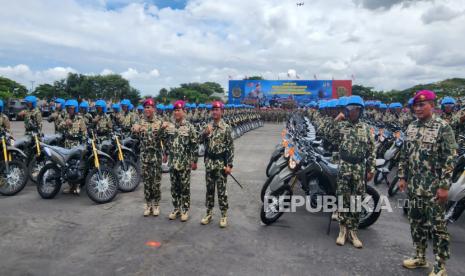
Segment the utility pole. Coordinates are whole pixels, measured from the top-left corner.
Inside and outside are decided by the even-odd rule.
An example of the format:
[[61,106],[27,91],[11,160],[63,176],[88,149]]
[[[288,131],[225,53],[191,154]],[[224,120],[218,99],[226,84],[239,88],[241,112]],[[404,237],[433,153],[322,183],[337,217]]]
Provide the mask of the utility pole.
[[31,89],[30,93],[34,92],[33,91],[33,89],[35,81],[30,81],[31,83]]

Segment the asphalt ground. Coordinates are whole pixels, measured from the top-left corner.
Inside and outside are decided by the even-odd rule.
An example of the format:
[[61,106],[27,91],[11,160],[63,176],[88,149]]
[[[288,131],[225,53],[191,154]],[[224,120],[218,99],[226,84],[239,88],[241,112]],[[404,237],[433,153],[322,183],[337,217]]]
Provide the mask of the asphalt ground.
[[[401,267],[402,260],[413,252],[408,221],[399,208],[395,208],[393,213],[383,212],[377,223],[358,233],[365,247],[357,250],[349,244],[339,248],[335,243],[338,232],[337,223],[332,223],[330,235],[326,234],[328,215],[321,213],[310,213],[300,207],[296,213],[286,213],[272,226],[261,225],[259,214],[261,203],[259,196],[261,186],[266,180],[265,171],[271,152],[280,139],[281,125],[268,124],[243,136],[235,141],[235,165],[233,173],[245,188],[241,190],[232,180],[228,178],[229,212],[229,226],[225,229],[219,229],[219,211],[216,205],[212,224],[205,226],[200,225],[200,220],[205,212],[205,173],[203,162],[199,160],[199,169],[191,174],[191,214],[189,222],[170,221],[167,217],[172,208],[171,201],[169,175],[163,174],[162,187],[161,216],[157,217],[143,217],[143,185],[139,186],[135,192],[118,195],[113,202],[103,205],[95,205],[83,191],[80,196],[60,194],[53,200],[42,200],[31,182],[15,197],[0,197],[0,275],[274,275],[427,275],[431,269],[407,270]],[[451,258],[447,265],[448,275],[465,275],[465,217],[449,227],[451,238]],[[23,132],[22,122],[12,122],[14,137],[20,137]],[[376,187],[381,194],[387,195],[387,188],[385,184]],[[428,261],[433,262],[432,246],[430,242],[428,250]],[[44,121],[45,133],[52,133],[53,127]],[[400,196],[391,200],[391,205],[395,207]],[[296,194],[304,194],[298,188]]]

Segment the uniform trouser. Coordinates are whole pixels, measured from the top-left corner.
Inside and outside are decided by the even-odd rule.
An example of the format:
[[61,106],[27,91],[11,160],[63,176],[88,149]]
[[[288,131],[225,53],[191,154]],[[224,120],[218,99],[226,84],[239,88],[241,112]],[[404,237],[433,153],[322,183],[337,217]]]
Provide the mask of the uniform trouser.
[[191,169],[180,170],[172,169],[170,170],[171,188],[172,201],[174,209],[178,210],[182,209],[183,212],[187,212],[190,207],[190,181]]
[[444,205],[438,204],[432,197],[422,197],[414,195],[409,195],[409,207],[408,216],[411,228],[411,234],[413,242],[417,249],[417,252],[421,252],[424,254],[427,246],[428,234],[431,231],[433,242],[433,251],[437,260],[439,259],[445,260],[449,258],[449,244],[450,238],[447,229],[446,223],[444,219],[445,211]]
[[219,169],[206,169],[206,207],[208,210],[212,210],[214,206],[215,189],[217,189],[219,206],[222,214],[225,216],[228,208],[228,203],[226,186],[227,180],[227,175],[224,174],[224,169],[223,168]]
[[142,162],[142,176],[144,183],[144,195],[146,203],[153,203],[156,205],[158,205],[161,199],[161,192],[160,188],[161,184],[161,178],[162,174],[161,163],[156,161],[151,163]]
[[[354,201],[358,197],[361,199],[365,192],[365,165],[359,164],[352,164],[345,162],[341,160],[339,168],[340,168],[338,176],[337,185],[337,189],[336,193],[338,200],[342,198],[343,202],[342,206],[346,209],[350,209],[351,205],[351,200]],[[345,212],[338,212],[338,218],[340,226],[346,226],[350,230],[357,230],[359,225],[360,213],[353,209],[353,212],[349,211]],[[355,206],[353,202],[351,206]]]

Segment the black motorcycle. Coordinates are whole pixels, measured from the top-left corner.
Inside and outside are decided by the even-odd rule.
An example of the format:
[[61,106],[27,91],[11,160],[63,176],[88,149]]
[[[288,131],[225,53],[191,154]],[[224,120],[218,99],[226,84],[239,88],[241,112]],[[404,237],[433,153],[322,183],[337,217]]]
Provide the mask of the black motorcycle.
[[[316,207],[319,197],[324,196],[336,196],[336,184],[338,172],[338,166],[329,162],[329,158],[322,156],[311,149],[311,144],[308,143],[303,145],[304,151],[296,152],[296,148],[291,149],[291,156],[289,159],[289,165],[272,178],[265,192],[264,200],[266,204],[262,205],[260,217],[264,224],[269,225],[273,223],[283,215],[282,205],[290,203],[279,199],[283,196],[292,197],[295,184],[299,181],[306,195],[310,198],[312,207]],[[366,192],[362,197],[362,201],[367,197],[371,197],[369,200],[369,210],[362,205],[362,210],[360,218],[359,228],[366,228],[376,222],[380,215],[381,211],[378,207],[380,195],[373,187],[366,185]]]
[[97,150],[93,139],[89,139],[88,143],[69,149],[48,145],[41,143],[48,163],[40,170],[38,177],[37,189],[40,196],[45,199],[51,199],[55,197],[60,190],[63,182],[67,182],[71,184],[78,184],[85,187],[88,195],[90,199],[99,204],[110,202],[114,199],[118,192],[119,184],[117,176],[113,169],[114,161],[111,156],[101,151]]

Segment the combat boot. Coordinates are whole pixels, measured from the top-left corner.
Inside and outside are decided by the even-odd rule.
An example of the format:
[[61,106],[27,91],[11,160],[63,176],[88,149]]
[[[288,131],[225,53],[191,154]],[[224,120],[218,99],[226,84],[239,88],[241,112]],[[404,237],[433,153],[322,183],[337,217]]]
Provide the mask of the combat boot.
[[340,225],[340,231],[336,241],[336,244],[342,246],[344,245],[347,237],[347,230],[346,226],[342,225]]
[[180,211],[177,209],[173,210],[168,217],[170,220],[174,220],[180,215]]
[[210,223],[212,219],[212,212],[211,210],[207,210],[207,212],[205,216],[201,219],[201,223],[202,225],[206,225]]
[[440,259],[438,260],[436,260],[436,262],[434,266],[433,265],[433,269],[430,273],[429,276],[446,276],[447,274],[446,272],[444,260]]
[[425,250],[420,249],[422,248],[417,248],[415,257],[407,259],[403,261],[403,266],[406,268],[411,269],[428,267],[428,263],[426,262],[425,255]]
[[181,220],[182,222],[186,222],[188,219],[189,218],[188,211],[183,211],[181,215]]
[[160,206],[154,203],[152,205],[152,215],[155,216],[159,216],[160,212]]
[[357,236],[357,234],[355,230],[350,230],[349,233],[349,239],[352,243],[355,248],[362,248],[363,246],[362,242],[361,242]]
[[219,228],[225,228],[227,225],[227,216],[225,215],[223,215],[220,220],[219,226],[221,227]]
[[144,207],[144,211],[143,215],[146,217],[150,215],[151,213],[151,205],[149,203],[145,203]]

